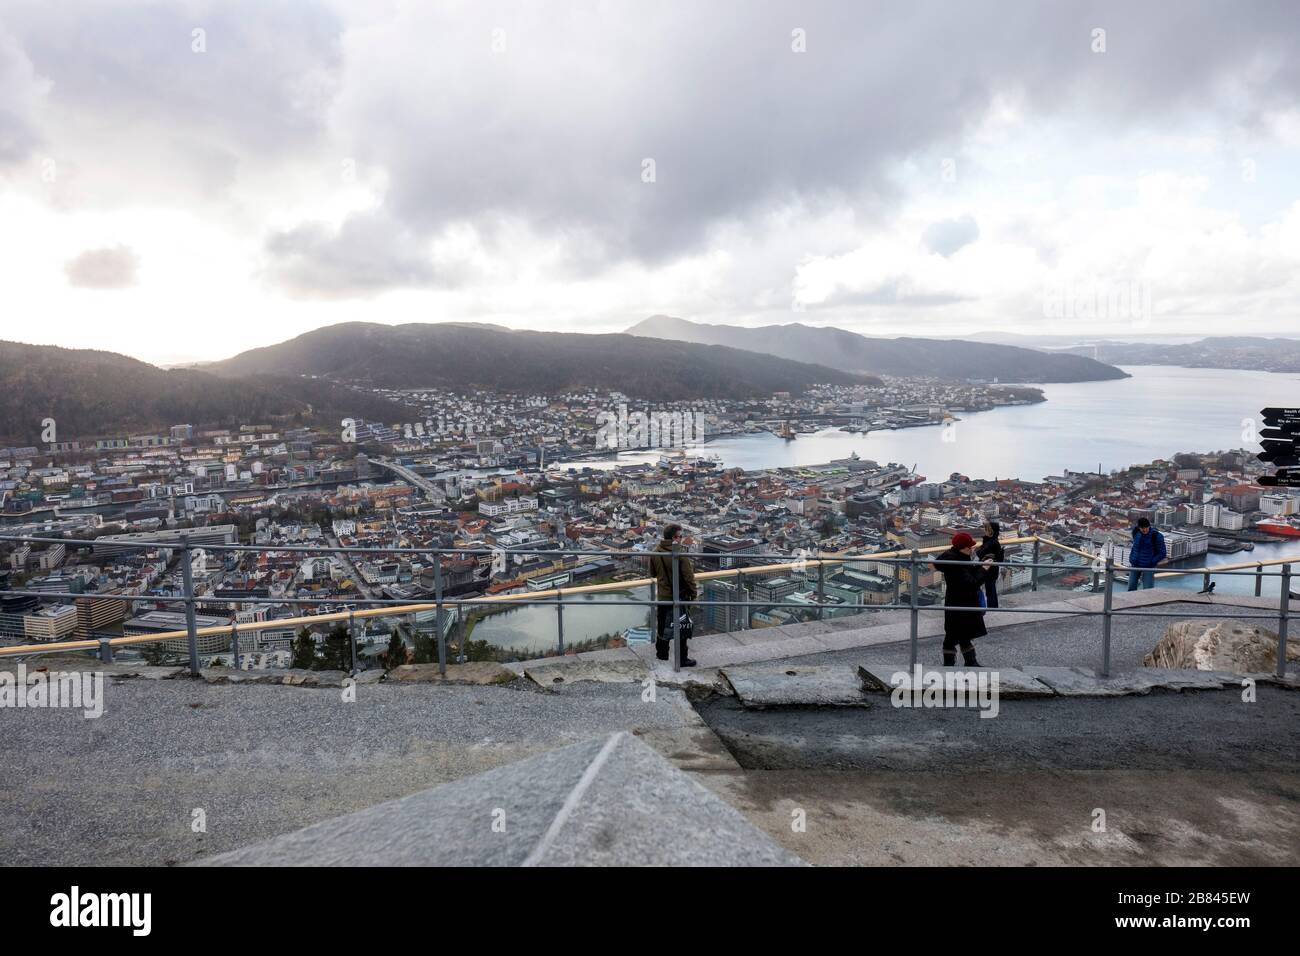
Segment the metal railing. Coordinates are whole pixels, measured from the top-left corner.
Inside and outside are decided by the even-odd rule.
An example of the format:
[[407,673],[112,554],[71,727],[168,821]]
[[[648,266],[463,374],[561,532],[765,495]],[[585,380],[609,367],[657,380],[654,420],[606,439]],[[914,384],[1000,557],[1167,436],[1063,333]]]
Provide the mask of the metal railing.
[[[388,548],[280,545],[192,544],[186,536],[170,541],[112,541],[114,548],[180,551],[182,596],[10,589],[0,594],[36,597],[184,605],[186,629],[145,634],[0,647],[0,657],[75,651],[97,651],[102,661],[111,664],[115,649],[186,639],[190,672],[196,676],[200,671],[199,637],[230,634],[234,666],[239,663],[239,634],[347,621],[353,675],[358,671],[357,621],[377,617],[404,616],[433,611],[440,673],[447,673],[447,641],[443,612],[454,608],[461,634],[458,656],[465,660],[464,609],[485,606],[551,605],[556,608],[559,651],[563,655],[565,597],[651,587],[651,600],[605,600],[606,605],[672,609],[671,658],[674,671],[681,667],[680,620],[688,606],[794,608],[822,619],[825,609],[826,568],[867,562],[893,567],[893,599],[887,603],[852,606],[865,611],[908,610],[911,667],[919,658],[920,614],[928,612],[1041,614],[1102,617],[1101,676],[1110,675],[1112,626],[1115,617],[1186,617],[1185,613],[1115,609],[1113,599],[1117,572],[1153,570],[1148,568],[1133,569],[1041,535],[1002,539],[1003,546],[1032,545],[1030,562],[1002,561],[993,566],[1030,570],[1030,591],[1039,591],[1042,571],[1085,570],[1084,566],[1041,561],[1043,547],[1088,560],[1095,590],[1103,591],[1103,609],[970,607],[920,603],[919,577],[931,567],[965,563],[922,558],[948,550],[947,546],[853,554],[843,553],[809,554],[792,561],[695,572],[696,582],[793,572],[806,574],[815,567],[817,600],[813,606],[803,602],[686,600],[680,590],[682,559],[761,560],[773,557],[770,553],[577,549],[509,549],[506,554],[551,556],[557,559],[592,556],[645,562],[657,555],[671,560],[672,600],[656,597],[656,577],[466,598],[446,596],[441,557],[482,557],[502,554],[502,548]],[[197,595],[192,569],[193,551],[432,556],[435,600],[418,602],[360,597],[313,598]],[[1261,596],[1263,577],[1281,578],[1281,600],[1276,614],[1243,614],[1235,616],[1278,621],[1277,676],[1285,676],[1292,560],[1300,560],[1299,555],[1256,562],[1155,571],[1156,578],[1203,575],[1207,587],[1215,575],[1254,576],[1256,597]],[[201,603],[297,605],[329,604],[371,605],[365,608],[261,621],[232,621],[227,625],[197,627],[196,608]],[[94,546],[95,539],[0,535],[0,541],[61,544],[73,547]],[[902,569],[907,570],[908,594],[902,601]],[[1281,565],[1280,573],[1265,572],[1264,568]]]

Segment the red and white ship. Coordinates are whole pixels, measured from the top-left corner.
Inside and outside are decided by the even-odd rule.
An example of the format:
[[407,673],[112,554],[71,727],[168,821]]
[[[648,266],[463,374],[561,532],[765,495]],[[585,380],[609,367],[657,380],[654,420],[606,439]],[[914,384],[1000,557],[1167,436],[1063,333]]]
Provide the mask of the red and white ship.
[[1300,537],[1300,526],[1294,521],[1279,517],[1262,519],[1254,525],[1256,530],[1273,535],[1287,537]]

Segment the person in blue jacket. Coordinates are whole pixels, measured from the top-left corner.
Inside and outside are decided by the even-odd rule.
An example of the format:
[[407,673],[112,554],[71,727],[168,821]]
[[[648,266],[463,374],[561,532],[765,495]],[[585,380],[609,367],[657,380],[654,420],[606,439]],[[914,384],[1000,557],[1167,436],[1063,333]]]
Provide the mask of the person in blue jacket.
[[1128,591],[1138,590],[1140,581],[1142,587],[1149,589],[1154,587],[1154,568],[1164,563],[1167,555],[1164,537],[1159,531],[1151,527],[1149,520],[1144,517],[1139,520],[1136,527],[1132,531],[1132,544],[1129,557],[1130,574],[1129,578]]

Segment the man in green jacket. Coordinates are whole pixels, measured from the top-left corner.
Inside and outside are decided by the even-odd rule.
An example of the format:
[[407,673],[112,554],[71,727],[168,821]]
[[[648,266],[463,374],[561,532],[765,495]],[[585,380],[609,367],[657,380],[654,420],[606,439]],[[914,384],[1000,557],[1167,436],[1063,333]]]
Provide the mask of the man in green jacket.
[[[682,530],[679,524],[670,524],[664,528],[662,538],[650,560],[651,571],[657,582],[656,600],[672,602],[673,597],[673,560],[671,556],[677,549],[675,543]],[[678,579],[677,597],[680,606],[694,602],[699,596],[692,562],[688,557],[680,556],[676,560]],[[656,652],[659,660],[669,660],[672,632],[670,627],[673,609],[671,603],[658,606]],[[687,656],[687,641],[684,637],[680,642],[680,666],[686,667],[695,666],[696,662]]]

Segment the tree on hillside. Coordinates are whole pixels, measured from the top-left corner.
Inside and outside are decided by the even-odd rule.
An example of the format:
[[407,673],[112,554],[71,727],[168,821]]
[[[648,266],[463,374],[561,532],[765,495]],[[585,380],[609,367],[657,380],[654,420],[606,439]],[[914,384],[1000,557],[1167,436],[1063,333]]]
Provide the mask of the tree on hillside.
[[337,623],[329,632],[324,643],[322,658],[319,665],[320,669],[350,671],[352,667],[351,652],[351,645],[347,626]]
[[293,645],[292,660],[292,667],[302,669],[317,669],[317,661],[316,644],[310,631],[305,627],[298,635]]
[[407,651],[406,646],[400,635],[395,630],[391,635],[384,657],[386,669],[390,670],[407,662]]

